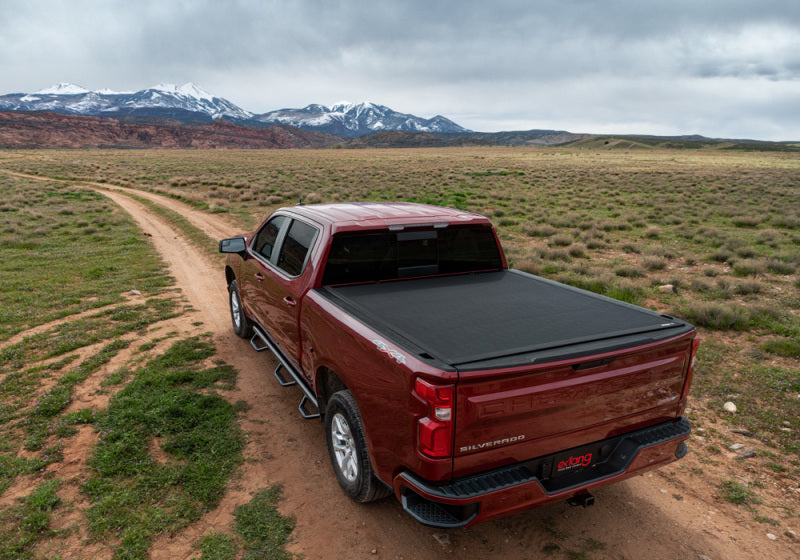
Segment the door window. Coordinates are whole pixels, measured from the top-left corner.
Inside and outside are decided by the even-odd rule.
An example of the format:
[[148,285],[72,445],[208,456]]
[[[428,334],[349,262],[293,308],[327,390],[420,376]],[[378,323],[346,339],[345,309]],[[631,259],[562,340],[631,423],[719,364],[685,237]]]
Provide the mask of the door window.
[[316,228],[297,220],[293,220],[283,242],[277,265],[290,276],[298,276],[302,273],[306,263],[309,251],[317,234]]
[[277,245],[277,240],[282,227],[289,219],[288,217],[279,215],[268,221],[256,235],[251,249],[267,261],[271,261],[275,246]]

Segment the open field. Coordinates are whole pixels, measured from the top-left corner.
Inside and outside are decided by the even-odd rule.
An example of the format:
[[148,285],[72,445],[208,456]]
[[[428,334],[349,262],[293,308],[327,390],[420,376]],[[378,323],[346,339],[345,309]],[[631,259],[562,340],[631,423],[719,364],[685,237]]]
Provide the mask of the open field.
[[[232,477],[257,461],[242,448],[264,418],[242,394],[245,372],[200,307],[208,293],[194,299],[151,241],[115,202],[106,198],[104,187],[136,189],[138,204],[171,225],[196,256],[217,265],[215,232],[204,232],[203,216],[229,224],[232,232],[251,228],[274,208],[302,201],[412,200],[454,206],[491,216],[514,267],[686,318],[699,326],[703,337],[688,415],[696,428],[689,458],[657,475],[675,512],[698,502],[734,520],[748,535],[735,541],[742,549],[719,545],[729,557],[754,557],[755,551],[787,559],[800,552],[800,330],[800,156],[796,154],[705,151],[591,151],[542,149],[468,148],[432,150],[185,151],[70,151],[0,152],[0,254],[3,278],[0,294],[0,517],[18,536],[17,549],[0,549],[0,558],[49,555],[143,557],[164,547],[163,534],[177,536],[226,505]],[[541,529],[539,550],[554,558],[636,558],[606,525],[586,536],[566,529],[564,509],[550,508],[529,514],[529,520]],[[524,515],[448,537],[450,543],[484,542],[481,556],[510,555],[508,539],[526,531]],[[239,550],[249,546],[243,532],[211,524],[216,531],[194,530],[193,538],[203,550]],[[152,372],[160,372],[154,392],[204,410],[210,424],[163,422],[185,414],[154,397],[130,398],[156,383]],[[298,520],[295,551],[314,557],[311,530],[303,531],[303,507],[288,506]],[[190,204],[197,214],[165,208],[150,192]],[[284,468],[267,459],[268,481],[282,484]],[[393,504],[372,509],[379,520],[397,520]],[[225,450],[211,442],[211,425],[224,427]],[[112,517],[109,512],[132,503],[141,504],[130,517]],[[324,452],[322,437],[305,429],[291,438],[309,437]],[[219,462],[219,472],[198,472],[198,465]],[[722,410],[727,400],[736,404],[735,415]],[[330,474],[324,464],[315,466],[323,479]],[[428,557],[448,547],[437,542]],[[224,295],[223,279],[210,278]],[[131,415],[149,420],[125,422]],[[210,461],[205,452],[222,453]],[[283,422],[302,423],[290,415]]]

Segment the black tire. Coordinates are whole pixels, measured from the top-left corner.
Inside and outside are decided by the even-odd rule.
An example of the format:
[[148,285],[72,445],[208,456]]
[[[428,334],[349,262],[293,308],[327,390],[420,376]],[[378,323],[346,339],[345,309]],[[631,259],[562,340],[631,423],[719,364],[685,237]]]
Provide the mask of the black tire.
[[375,476],[368,455],[363,425],[357,404],[349,390],[336,392],[330,399],[326,409],[325,420],[326,438],[331,462],[338,481],[345,493],[355,501],[361,503],[373,501],[389,495],[392,491]]
[[241,338],[250,338],[252,335],[252,323],[246,315],[244,311],[238,289],[237,281],[233,280],[229,286],[229,304],[234,333]]

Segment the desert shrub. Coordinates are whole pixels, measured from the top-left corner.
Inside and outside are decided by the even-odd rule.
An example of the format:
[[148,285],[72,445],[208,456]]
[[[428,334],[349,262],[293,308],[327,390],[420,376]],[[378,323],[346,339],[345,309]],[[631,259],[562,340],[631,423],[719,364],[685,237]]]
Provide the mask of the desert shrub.
[[636,245],[632,243],[626,243],[621,246],[622,250],[627,253],[639,254],[641,253],[641,249]]
[[643,253],[646,255],[651,256],[662,257],[669,260],[676,258],[676,252],[672,248],[665,246],[661,245],[654,247],[648,247]]
[[800,340],[785,338],[775,338],[777,339],[772,339],[762,344],[761,349],[766,352],[776,354],[783,357],[800,358]]
[[746,259],[751,259],[759,255],[758,251],[751,247],[743,246],[745,247],[740,247],[735,250],[736,256]]
[[766,268],[771,272],[776,274],[787,275],[793,274],[796,270],[796,265],[790,262],[788,262],[775,258],[771,258],[766,263]]
[[550,217],[550,224],[558,228],[569,228],[578,227],[582,223],[587,221],[584,217],[575,213],[570,213],[563,215]]
[[655,256],[648,256],[643,259],[642,264],[646,270],[651,271],[661,270],[665,269],[667,265],[667,261],[665,259]]
[[732,289],[730,283],[724,279],[719,279],[714,285],[699,278],[696,278],[691,281],[690,287],[693,291],[710,297],[716,299],[730,299],[732,296]]
[[625,282],[612,286],[605,295],[623,301],[634,304],[641,304],[644,297],[644,291],[641,287],[629,282]]
[[529,274],[540,275],[542,270],[542,264],[540,260],[532,258],[524,258],[518,262],[514,263],[514,267]]
[[771,220],[774,225],[788,229],[800,229],[800,216],[796,215],[777,215]]
[[791,325],[791,315],[786,312],[785,308],[778,304],[769,303],[750,307],[750,327],[756,329],[763,329],[769,332],[785,336],[798,336],[798,331],[797,327]]
[[556,261],[571,262],[572,259],[568,250],[560,248],[555,249],[549,249],[542,252],[542,259],[550,261]]
[[727,279],[723,278],[719,278],[716,283],[716,285],[713,294],[716,298],[723,299],[729,299],[732,295],[733,290],[731,284]]
[[661,229],[656,226],[648,226],[643,233],[644,238],[656,239],[661,236]]
[[774,247],[778,239],[779,233],[774,230],[763,230],[757,235],[756,240],[756,244],[764,244],[769,245]]
[[568,234],[558,234],[552,237],[551,237],[548,243],[551,247],[567,247],[573,243],[573,237]]
[[577,277],[573,275],[561,274],[557,279],[561,282],[586,290],[633,304],[640,304],[644,298],[645,294],[644,289],[629,282],[621,282],[612,276],[606,274],[602,274],[593,276],[589,274]]
[[524,233],[529,236],[534,237],[549,237],[554,235],[558,230],[552,226],[548,224],[542,224],[544,225],[530,226],[526,226],[524,229]]
[[593,269],[589,265],[584,262],[580,262],[572,267],[572,272],[581,276],[588,276],[592,273]]
[[584,244],[574,244],[568,247],[568,251],[569,255],[575,258],[583,258],[587,257],[586,252],[587,248]]
[[733,273],[737,276],[754,276],[759,274],[763,274],[766,270],[766,265],[763,261],[752,259],[743,259],[745,260],[738,261],[733,264]]
[[732,223],[737,227],[745,228],[744,227],[750,228],[756,227],[762,223],[761,218],[757,216],[735,216],[731,218]]
[[626,278],[637,278],[645,276],[645,271],[638,267],[628,265],[624,265],[616,268],[614,272],[618,276]]
[[750,281],[744,281],[736,284],[733,289],[734,293],[738,295],[749,295],[761,293],[762,289],[762,285],[758,282],[754,280]]
[[700,244],[709,245],[713,247],[719,247],[724,243],[725,239],[724,235],[720,231],[715,228],[706,226],[700,228],[694,236],[694,240]]
[[709,255],[708,259],[712,261],[721,263],[730,261],[733,257],[733,255],[730,251],[724,250],[719,250]]
[[727,304],[711,303],[699,302],[681,309],[680,314],[683,318],[697,326],[720,330],[745,330],[750,323],[751,317],[750,311],[746,307]]

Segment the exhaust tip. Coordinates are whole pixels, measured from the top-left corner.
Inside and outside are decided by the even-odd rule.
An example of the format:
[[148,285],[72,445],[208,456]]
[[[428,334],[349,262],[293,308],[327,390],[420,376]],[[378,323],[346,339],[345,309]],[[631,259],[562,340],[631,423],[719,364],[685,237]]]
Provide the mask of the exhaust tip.
[[681,441],[676,448],[675,453],[676,459],[680,459],[687,455],[688,451],[688,446],[685,441]]

